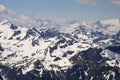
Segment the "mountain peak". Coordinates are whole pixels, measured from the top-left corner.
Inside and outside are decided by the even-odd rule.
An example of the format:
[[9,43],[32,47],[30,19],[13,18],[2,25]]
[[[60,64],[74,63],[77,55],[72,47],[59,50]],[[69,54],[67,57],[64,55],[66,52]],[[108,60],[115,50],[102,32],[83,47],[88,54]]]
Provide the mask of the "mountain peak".
[[[95,27],[91,26],[90,30],[87,26],[83,25],[82,26],[80,22],[74,22],[67,24],[62,27],[63,28],[61,31],[61,27],[57,29],[49,26],[46,26],[47,29],[41,29],[37,27],[34,26],[30,27],[21,27],[15,26],[11,23],[10,22],[5,20],[0,22],[0,73],[5,73],[1,75],[0,76],[0,77],[5,75],[5,78],[10,78],[7,80],[20,80],[24,78],[28,80],[34,80],[32,79],[41,80],[57,80],[55,79],[64,80],[69,80],[74,78],[75,80],[79,80],[79,77],[83,77],[87,80],[89,80],[91,76],[92,78],[93,77],[97,80],[96,76],[99,77],[103,77],[101,80],[105,77],[104,74],[107,75],[111,75],[111,71],[109,74],[108,72],[114,69],[120,68],[119,57],[120,57],[119,52],[120,45],[119,38],[119,33],[112,38],[110,35],[107,35],[103,33],[109,31],[109,27],[115,27],[117,26],[108,25],[106,28],[98,26],[105,26],[100,22],[102,21],[96,21],[94,25]],[[43,22],[47,23],[44,20],[38,20],[38,26],[40,21],[40,25],[41,27],[45,27]],[[114,61],[115,62],[111,61],[116,59],[116,62]],[[99,70],[99,74],[95,75],[97,74]],[[104,71],[104,67],[106,71]],[[117,74],[117,72],[113,72],[115,73]],[[92,76],[91,74],[93,71]],[[115,64],[116,67],[114,67]],[[10,73],[13,72],[13,74]],[[117,62],[118,66],[116,63]],[[101,74],[104,73],[103,75]]]
[[105,25],[108,24],[115,25],[116,26],[120,26],[120,20],[118,19],[111,19],[109,20],[105,20],[100,22]]

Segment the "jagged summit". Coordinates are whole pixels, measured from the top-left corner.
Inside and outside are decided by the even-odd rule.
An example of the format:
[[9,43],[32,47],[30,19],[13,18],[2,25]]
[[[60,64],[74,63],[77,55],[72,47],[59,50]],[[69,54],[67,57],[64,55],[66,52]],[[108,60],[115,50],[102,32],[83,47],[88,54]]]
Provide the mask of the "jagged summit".
[[[73,22],[69,24],[65,25],[60,25],[59,28],[54,26],[51,21],[41,20],[39,20],[37,24],[32,25],[32,27],[24,27],[16,26],[10,22],[6,20],[0,22],[0,76],[4,79],[11,80],[15,79],[16,80],[48,80],[69,80],[73,79],[78,80],[90,80],[91,78],[104,80],[109,79],[117,79],[120,77],[115,77],[120,74],[119,72],[117,72],[120,67],[120,62],[119,64],[120,56],[120,52],[119,47],[120,49],[119,33],[120,29],[113,34],[110,31],[106,31],[111,27],[119,27],[117,24],[113,26],[111,26],[113,23],[98,21],[96,21],[90,25],[86,25],[82,24],[79,22]],[[111,25],[109,26],[105,27],[105,23],[106,25]],[[111,33],[110,35],[107,34]],[[10,73],[12,72],[13,74]],[[110,77],[113,76],[112,78]]]

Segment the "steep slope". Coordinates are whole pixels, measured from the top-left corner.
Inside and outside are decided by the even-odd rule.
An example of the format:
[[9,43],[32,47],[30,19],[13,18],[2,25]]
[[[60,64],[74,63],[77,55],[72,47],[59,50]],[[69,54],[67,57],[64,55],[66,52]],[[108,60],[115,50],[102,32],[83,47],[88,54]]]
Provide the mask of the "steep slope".
[[[98,80],[98,79],[105,80],[110,79],[114,80],[114,79],[118,80],[120,79],[118,75],[120,75],[119,68],[120,70],[120,50],[119,52],[120,45],[119,36],[119,32],[114,35],[107,35],[101,32],[108,29],[106,29],[103,25],[103,22],[98,21],[93,24],[89,26],[82,25],[79,23],[72,23],[67,27],[63,29],[48,28],[43,28],[46,27],[51,25],[44,26],[40,24],[42,28],[37,27],[39,28],[31,27],[31,28],[16,26],[8,21],[6,20],[0,22],[0,78],[7,80],[60,80],[95,80],[93,79]],[[93,26],[93,29],[87,27]],[[104,24],[108,24],[107,22]],[[39,27],[39,22],[38,25]],[[13,74],[10,73],[12,72]]]
[[[54,33],[56,32],[53,30],[46,30],[48,31],[42,30],[38,30],[34,28],[28,29],[30,28],[20,27],[14,26],[14,25],[6,21],[2,21],[0,27],[1,25],[0,29],[1,35],[0,33],[1,38],[0,43],[1,47],[5,49],[4,50],[1,54],[1,63],[4,63],[4,65],[9,65],[9,67],[21,67],[23,68],[23,73],[25,73],[28,71],[32,70],[34,67],[33,63],[37,60],[42,61],[42,65],[46,67],[43,67],[48,70],[54,69],[55,70],[60,70],[57,68],[62,67],[59,69],[67,69],[69,65],[70,66],[72,65],[69,60],[69,59],[72,55],[76,54],[79,49],[78,45],[79,46],[81,46],[81,50],[86,49],[90,46],[90,42],[88,45],[87,43],[88,42],[81,39],[80,40],[82,41],[79,41],[75,40],[75,38],[71,36],[66,36],[65,34],[61,34],[58,32]],[[50,67],[52,66],[57,66],[54,68]],[[80,44],[84,42],[87,42],[84,44]],[[26,67],[28,68],[24,70],[25,67],[26,68]],[[70,56],[67,56],[68,54]],[[3,30],[5,29],[6,31]],[[66,56],[64,56],[65,54]]]

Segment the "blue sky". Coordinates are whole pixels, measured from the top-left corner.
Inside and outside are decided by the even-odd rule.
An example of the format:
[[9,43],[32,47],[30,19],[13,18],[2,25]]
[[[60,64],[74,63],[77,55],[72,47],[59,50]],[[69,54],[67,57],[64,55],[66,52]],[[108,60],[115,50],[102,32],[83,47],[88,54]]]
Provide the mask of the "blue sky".
[[1,4],[10,9],[13,10],[18,13],[29,13],[34,15],[38,14],[42,14],[40,13],[51,16],[60,17],[70,20],[103,20],[107,19],[118,18],[120,19],[120,0],[0,0],[0,4]]

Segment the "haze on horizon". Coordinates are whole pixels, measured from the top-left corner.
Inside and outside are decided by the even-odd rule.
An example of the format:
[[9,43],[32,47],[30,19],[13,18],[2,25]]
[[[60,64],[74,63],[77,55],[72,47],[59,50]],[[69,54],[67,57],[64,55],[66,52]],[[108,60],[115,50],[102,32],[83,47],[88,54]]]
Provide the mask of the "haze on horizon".
[[120,20],[120,0],[9,0],[11,1],[5,0],[0,0],[0,11],[4,9],[5,8],[7,8],[12,10],[19,14],[24,13],[35,15],[38,14],[56,17],[70,20],[82,20],[82,21],[86,20],[90,21],[91,20],[104,20],[108,19],[119,18]]

